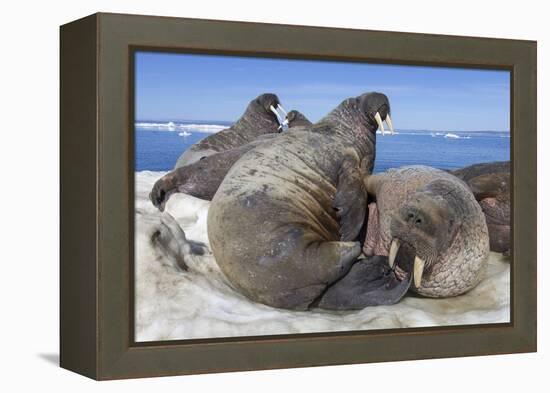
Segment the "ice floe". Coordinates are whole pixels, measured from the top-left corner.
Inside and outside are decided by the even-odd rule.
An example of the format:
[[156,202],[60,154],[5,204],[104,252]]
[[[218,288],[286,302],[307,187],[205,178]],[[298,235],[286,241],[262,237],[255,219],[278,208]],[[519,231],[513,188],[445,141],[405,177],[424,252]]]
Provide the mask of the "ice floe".
[[136,173],[135,310],[135,338],[138,342],[147,341],[239,336],[362,330],[449,325],[480,324],[509,322],[510,310],[510,265],[507,259],[496,253],[491,253],[489,266],[485,278],[476,288],[464,295],[446,299],[431,299],[408,295],[397,305],[373,307],[351,312],[331,312],[320,310],[297,312],[277,309],[253,302],[234,290],[218,267],[208,247],[206,224],[209,202],[181,194],[173,195],[165,209],[177,222],[185,234],[187,241],[206,245],[206,252],[202,255],[191,255],[186,258],[187,271],[182,271],[174,260],[173,253],[164,252],[155,246],[154,235],[163,225],[161,213],[148,201],[148,195],[155,181],[166,173],[144,171]]

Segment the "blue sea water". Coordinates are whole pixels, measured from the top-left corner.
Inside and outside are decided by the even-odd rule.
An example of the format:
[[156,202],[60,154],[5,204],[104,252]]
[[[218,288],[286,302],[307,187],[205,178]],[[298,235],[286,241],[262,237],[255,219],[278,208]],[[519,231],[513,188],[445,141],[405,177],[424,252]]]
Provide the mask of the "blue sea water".
[[[394,136],[377,134],[376,150],[375,173],[406,165],[420,164],[445,169],[453,169],[476,163],[510,160],[510,136],[509,132],[491,131],[467,132],[447,131],[399,130]],[[193,144],[211,134],[229,126],[230,122],[187,121],[169,122],[155,122],[137,121],[135,128],[135,145],[136,171],[167,171],[173,168],[179,156]]]

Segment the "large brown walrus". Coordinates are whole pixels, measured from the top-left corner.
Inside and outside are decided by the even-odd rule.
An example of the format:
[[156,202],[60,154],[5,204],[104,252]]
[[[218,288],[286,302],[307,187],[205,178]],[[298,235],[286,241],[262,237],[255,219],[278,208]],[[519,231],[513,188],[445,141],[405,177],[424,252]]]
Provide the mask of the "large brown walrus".
[[216,133],[205,138],[195,144],[184,152],[178,159],[175,166],[177,168],[194,163],[205,157],[221,152],[242,146],[255,140],[261,135],[280,133],[285,126],[283,116],[285,111],[281,109],[279,98],[274,94],[267,93],[259,96],[249,103],[244,113],[235,124],[229,128]]
[[[242,146],[237,147],[205,157],[198,161],[175,169],[164,176],[155,183],[149,196],[153,204],[162,211],[170,196],[176,193],[184,193],[205,200],[211,200],[216,192],[219,186],[235,162],[248,151],[282,134],[262,134],[253,141]],[[289,128],[289,132],[304,127],[310,126],[311,122],[302,114],[295,110],[288,112],[287,119]]]
[[510,250],[511,231],[510,216],[510,161],[475,164],[450,172],[467,183],[478,201],[485,215],[490,237],[490,246],[492,251],[503,253],[509,256]]
[[[328,286],[344,276],[361,253],[361,246],[357,239],[365,219],[367,195],[362,179],[372,172],[375,155],[376,130],[385,118],[391,124],[389,117],[390,107],[387,97],[379,93],[368,93],[355,98],[347,99],[325,117],[307,130],[286,133],[245,153],[232,167],[220,186],[211,203],[207,224],[210,243],[216,261],[234,287],[252,300],[276,307],[299,310],[304,310],[317,302]],[[390,277],[388,286],[377,286],[371,294],[377,305],[399,300],[402,294],[395,298],[390,289],[401,283],[391,272],[382,272]]]
[[364,248],[365,255],[389,255],[389,266],[395,268],[398,260],[398,252],[402,246],[412,251],[413,265],[413,290],[423,295],[433,297],[445,297],[459,295],[471,289],[482,279],[489,253],[489,237],[483,213],[473,194],[465,183],[447,172],[433,168],[419,165],[392,169],[380,174],[367,177],[367,191],[377,199],[369,205],[368,227]]

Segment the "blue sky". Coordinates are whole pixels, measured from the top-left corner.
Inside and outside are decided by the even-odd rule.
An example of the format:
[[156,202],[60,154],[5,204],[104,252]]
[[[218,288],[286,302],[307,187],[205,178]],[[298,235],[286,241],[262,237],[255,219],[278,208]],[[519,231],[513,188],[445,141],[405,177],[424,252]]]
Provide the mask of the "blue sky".
[[491,130],[508,131],[510,115],[510,84],[508,71],[352,63],[203,55],[139,52],[136,56],[136,120],[194,120],[233,121],[239,118],[249,101],[265,91],[277,94],[286,110],[298,109],[313,121],[317,121],[346,98],[356,96],[368,91],[378,91],[386,94],[390,100],[394,126],[398,129],[415,129],[464,131]]

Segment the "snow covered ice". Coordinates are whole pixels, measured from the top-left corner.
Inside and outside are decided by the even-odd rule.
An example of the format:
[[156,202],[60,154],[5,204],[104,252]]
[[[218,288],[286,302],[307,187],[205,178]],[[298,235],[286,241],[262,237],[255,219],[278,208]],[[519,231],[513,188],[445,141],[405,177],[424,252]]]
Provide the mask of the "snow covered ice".
[[209,249],[206,225],[209,202],[182,194],[174,194],[167,203],[166,212],[175,218],[188,240],[206,244],[205,255],[193,255],[185,260],[189,270],[183,271],[178,268],[174,257],[160,251],[152,240],[154,234],[162,225],[161,214],[148,199],[148,195],[155,181],[166,173],[145,171],[136,173],[135,295],[135,338],[136,342],[149,341],[224,337],[287,334],[340,331],[496,323],[505,323],[510,321],[510,265],[507,259],[496,253],[491,253],[490,260],[485,279],[473,290],[461,296],[444,299],[430,299],[409,294],[396,305],[371,307],[358,311],[335,312],[316,310],[303,312],[275,309],[252,301],[235,291],[219,269]]

